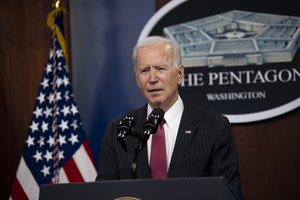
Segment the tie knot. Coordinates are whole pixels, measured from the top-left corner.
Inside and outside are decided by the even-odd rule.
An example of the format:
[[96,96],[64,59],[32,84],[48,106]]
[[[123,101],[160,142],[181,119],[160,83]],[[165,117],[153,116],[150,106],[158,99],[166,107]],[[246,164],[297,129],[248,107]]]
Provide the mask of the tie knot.
[[166,119],[165,121],[164,117],[160,123],[160,126],[162,126],[166,123]]

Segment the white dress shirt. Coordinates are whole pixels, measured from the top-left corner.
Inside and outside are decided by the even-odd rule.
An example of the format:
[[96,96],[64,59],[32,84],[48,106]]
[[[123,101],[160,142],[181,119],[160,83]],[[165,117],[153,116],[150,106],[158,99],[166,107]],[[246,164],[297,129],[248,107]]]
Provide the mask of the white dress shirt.
[[[178,98],[174,105],[164,114],[164,118],[166,122],[164,125],[166,143],[167,163],[167,168],[169,168],[170,163],[175,144],[178,131],[184,107],[182,99],[181,99],[179,95]],[[150,163],[151,146],[152,138],[152,134],[147,142],[148,158],[148,163]],[[153,108],[148,104],[147,111],[147,117],[152,112]]]

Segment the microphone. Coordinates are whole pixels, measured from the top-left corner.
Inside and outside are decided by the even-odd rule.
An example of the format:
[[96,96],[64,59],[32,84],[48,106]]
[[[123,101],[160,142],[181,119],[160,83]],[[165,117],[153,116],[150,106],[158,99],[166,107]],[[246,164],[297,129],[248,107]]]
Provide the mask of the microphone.
[[144,127],[144,132],[142,140],[142,144],[145,145],[151,134],[156,133],[159,125],[163,119],[164,117],[164,111],[160,108],[155,108],[150,114],[147,120],[144,124],[143,129]]
[[125,152],[127,152],[127,146],[125,142],[125,137],[130,134],[132,134],[132,129],[135,124],[135,120],[134,120],[133,116],[129,115],[125,115],[121,120],[118,125],[117,129],[118,133],[117,139],[121,145]]

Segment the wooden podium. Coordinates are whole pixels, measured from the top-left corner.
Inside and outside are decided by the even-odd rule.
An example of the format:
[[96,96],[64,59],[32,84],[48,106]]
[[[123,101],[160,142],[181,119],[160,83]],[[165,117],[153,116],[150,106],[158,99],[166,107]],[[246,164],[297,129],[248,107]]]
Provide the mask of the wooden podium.
[[39,200],[70,200],[68,199],[77,200],[140,200],[165,200],[169,199],[176,200],[200,199],[207,200],[231,200],[242,199],[228,186],[223,177],[202,177],[200,178],[174,178],[157,180],[151,179],[121,180],[78,183],[54,184],[42,185],[40,191]]

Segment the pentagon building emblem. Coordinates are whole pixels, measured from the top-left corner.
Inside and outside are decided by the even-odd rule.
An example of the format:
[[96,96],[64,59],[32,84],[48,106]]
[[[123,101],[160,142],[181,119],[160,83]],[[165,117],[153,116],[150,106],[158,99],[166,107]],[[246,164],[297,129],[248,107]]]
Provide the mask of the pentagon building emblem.
[[182,51],[183,62],[186,67],[196,67],[205,66],[209,67],[222,66],[231,66],[260,65],[267,63],[291,62],[300,45],[300,17],[289,16],[234,10],[208,17],[166,27],[163,30],[165,36],[179,43]]
[[[256,0],[248,2],[236,1],[234,5],[218,0],[204,6],[202,1],[176,0],[168,3],[155,13],[147,23],[139,36],[139,40],[150,35],[163,35],[177,42],[181,47],[182,59],[184,67],[184,79],[179,87],[179,92],[185,102],[195,104],[221,113],[228,117],[230,123],[246,123],[269,119],[299,108],[300,104],[300,49],[300,15],[298,9],[300,2],[291,4],[284,2],[272,2],[272,7],[269,2]],[[217,4],[223,6],[215,8]]]

